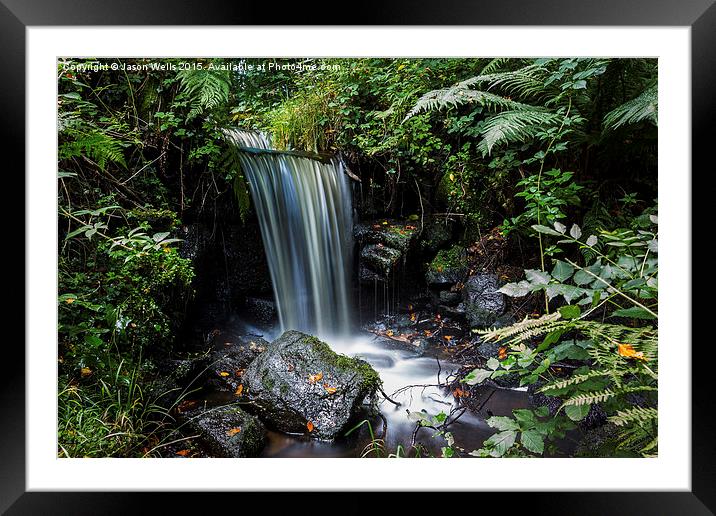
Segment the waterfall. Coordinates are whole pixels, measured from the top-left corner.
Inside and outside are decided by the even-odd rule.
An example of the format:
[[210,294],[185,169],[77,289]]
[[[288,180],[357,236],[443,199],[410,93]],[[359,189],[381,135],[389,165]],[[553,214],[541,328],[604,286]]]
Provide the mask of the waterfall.
[[272,151],[270,141],[263,134],[237,130],[229,133],[239,150],[241,164],[258,217],[269,266],[281,330],[295,329],[322,335],[346,335],[349,330],[349,272],[352,262],[352,212],[349,185],[341,164],[336,159],[326,163],[310,158]]

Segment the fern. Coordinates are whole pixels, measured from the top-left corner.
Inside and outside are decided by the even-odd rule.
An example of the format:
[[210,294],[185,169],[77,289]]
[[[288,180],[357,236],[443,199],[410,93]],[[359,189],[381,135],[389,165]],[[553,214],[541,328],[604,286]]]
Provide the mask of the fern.
[[467,104],[477,104],[484,107],[493,108],[507,108],[513,110],[538,110],[539,108],[518,102],[496,94],[484,91],[472,90],[463,82],[449,88],[430,91],[422,96],[406,116],[404,122],[413,116],[421,112],[436,110]]
[[558,124],[563,118],[554,113],[532,110],[510,110],[501,112],[486,120],[481,133],[482,139],[478,145],[478,149],[482,151],[483,155],[490,155],[494,145],[513,142],[523,142],[533,139],[538,132],[544,131],[545,127]]
[[635,98],[630,100],[619,106],[607,114],[604,118],[603,124],[606,129],[616,129],[623,125],[634,124],[646,120],[658,126],[658,102],[657,85],[655,84],[648,88]]
[[124,155],[124,148],[121,142],[99,129],[95,129],[87,131],[66,131],[73,139],[60,145],[59,150],[59,160],[83,156],[95,162],[100,169],[105,169],[108,162],[117,164],[125,168],[127,167]]
[[181,82],[183,92],[190,98],[191,109],[186,118],[191,119],[204,112],[225,104],[228,102],[230,89],[230,77],[227,71],[222,70],[206,69],[199,70],[191,69],[184,69],[179,72],[178,76]]
[[247,185],[241,169],[240,156],[235,144],[228,140],[220,161],[223,171],[228,178],[233,178],[233,190],[237,200],[241,219],[244,222],[250,207],[250,197]]
[[544,315],[536,319],[530,319],[526,317],[524,320],[507,327],[495,329],[490,329],[478,331],[479,334],[483,335],[485,341],[497,341],[510,338],[512,342],[518,343],[529,339],[535,336],[545,334],[568,325],[568,321],[559,321],[560,317],[560,312],[554,312],[556,313]]
[[626,426],[636,424],[642,426],[658,419],[658,413],[657,409],[650,407],[635,407],[624,410],[618,410],[616,415],[609,417],[608,421],[618,426]]

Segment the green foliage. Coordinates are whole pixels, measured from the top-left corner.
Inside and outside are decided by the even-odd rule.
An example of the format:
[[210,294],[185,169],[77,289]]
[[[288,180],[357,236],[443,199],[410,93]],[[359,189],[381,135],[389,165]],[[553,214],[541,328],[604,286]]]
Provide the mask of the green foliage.
[[[606,252],[596,251],[597,258],[590,264],[582,266],[571,260],[557,260],[551,273],[526,269],[526,279],[518,283],[510,283],[499,289],[507,295],[519,297],[543,289],[551,299],[561,295],[569,305],[563,306],[556,312],[533,319],[526,319],[509,327],[482,331],[485,341],[499,341],[510,349],[504,359],[487,361],[488,369],[475,369],[462,380],[470,385],[511,372],[520,374],[522,386],[540,382],[539,392],[562,399],[560,411],[571,421],[584,420],[593,405],[600,405],[609,416],[610,421],[624,428],[621,449],[635,454],[650,455],[656,452],[656,394],[658,379],[658,329],[650,324],[658,312],[658,263],[655,231],[623,229],[611,231],[603,230],[599,237],[606,240]],[[535,230],[550,237],[561,237],[560,243],[593,247],[598,240],[594,234],[583,240],[581,229],[574,224],[568,234],[565,225],[556,222],[553,228],[535,225]],[[485,453],[503,453],[514,444],[514,438],[501,440],[496,437],[481,451]],[[613,318],[628,319],[634,326],[602,321]],[[565,375],[563,368],[565,361],[580,364]],[[600,320],[589,320],[601,310]],[[658,220],[652,215],[649,221],[653,227]],[[579,305],[588,307],[584,312]]]
[[228,101],[230,89],[230,79],[228,70],[210,68],[211,64],[205,65],[196,62],[196,67],[188,67],[179,71],[177,75],[181,83],[183,93],[188,97],[191,108],[186,119],[191,119],[201,114],[221,106],[225,106]]
[[479,457],[510,457],[541,456],[545,451],[545,441],[564,438],[566,431],[571,430],[575,427],[570,421],[563,418],[550,418],[547,407],[540,407],[534,410],[526,409],[517,409],[512,411],[512,417],[502,416],[492,416],[487,421],[488,425],[498,431],[485,441],[482,448],[474,451],[469,454]]
[[604,127],[608,129],[615,129],[627,124],[635,124],[645,120],[657,125],[658,123],[658,95],[656,83],[646,89],[638,96],[633,99],[626,102],[608,113],[604,118]]

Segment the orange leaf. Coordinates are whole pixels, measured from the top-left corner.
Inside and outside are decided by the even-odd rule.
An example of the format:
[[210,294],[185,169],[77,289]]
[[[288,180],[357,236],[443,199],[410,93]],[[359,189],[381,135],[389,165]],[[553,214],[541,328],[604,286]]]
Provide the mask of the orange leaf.
[[313,431],[314,429],[314,424],[310,421],[308,421],[306,425],[309,433]]
[[507,348],[505,347],[500,347],[498,350],[498,359],[501,360],[505,359],[507,356]]
[[185,457],[191,453],[189,449],[184,449],[176,452],[176,456],[177,455]]
[[240,384],[236,390],[235,393],[236,396],[241,396],[243,391],[243,384]]
[[634,349],[632,345],[628,344],[618,344],[618,354],[624,357],[647,361],[643,353],[644,352],[638,352]]
[[385,333],[388,337],[393,336],[394,332],[391,330],[387,330]]
[[225,377],[229,376],[231,374],[225,371],[222,371],[218,373],[220,376]]
[[410,316],[410,320],[413,322],[415,322],[417,318],[417,315],[415,313],[411,313]]
[[229,437],[231,437],[241,432],[241,427],[237,427],[229,429],[227,432],[226,432]]
[[72,304],[75,300],[74,298],[68,298],[64,301],[68,304]]
[[319,373],[311,375],[309,375],[308,380],[310,384],[314,384],[319,381],[323,378],[323,374],[324,373],[320,372]]
[[195,407],[198,403],[198,401],[196,400],[184,400],[179,404],[177,408],[178,412],[184,412]]
[[449,335],[445,335],[443,338],[447,341],[450,342],[452,340],[453,336]]
[[327,383],[324,383],[323,386],[327,393],[330,394],[334,394],[337,390],[337,388],[329,386]]
[[90,376],[92,373],[91,369],[87,367],[83,367],[80,371],[82,379],[83,378]]

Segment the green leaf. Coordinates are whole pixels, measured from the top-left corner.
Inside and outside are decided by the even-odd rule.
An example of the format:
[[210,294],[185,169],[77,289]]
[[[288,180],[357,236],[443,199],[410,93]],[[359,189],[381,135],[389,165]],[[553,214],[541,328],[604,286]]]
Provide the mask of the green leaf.
[[528,450],[534,453],[538,454],[542,454],[544,451],[544,440],[542,435],[536,430],[529,430],[521,432],[520,441],[523,446]]
[[524,428],[529,428],[535,425],[537,421],[534,414],[531,410],[527,409],[517,409],[512,411],[515,418],[519,423],[524,423]]
[[464,377],[463,382],[469,385],[475,385],[481,383],[492,375],[492,371],[483,369],[475,369]]
[[582,233],[580,227],[576,224],[574,224],[570,230],[570,236],[571,236],[576,240],[577,240],[581,237]]
[[641,319],[650,320],[656,319],[652,314],[640,307],[629,307],[631,308],[621,309],[616,310],[610,315],[617,317],[621,317]]
[[588,284],[594,280],[594,277],[589,274],[589,273],[581,269],[576,271],[574,275],[573,280],[579,286]]
[[598,243],[598,240],[596,236],[594,235],[590,235],[586,241],[586,245],[590,247],[592,247]]
[[566,226],[563,224],[559,222],[554,222],[554,226],[555,230],[559,232],[560,236],[561,235],[565,234],[566,230]]
[[519,430],[519,426],[517,422],[513,419],[509,417],[503,416],[491,416],[487,421],[488,425],[500,431],[513,430]]
[[508,296],[513,297],[522,297],[528,294],[532,291],[532,286],[529,282],[525,281],[521,281],[518,283],[508,283],[502,286],[498,291]]
[[157,233],[151,238],[155,241],[153,242],[159,242],[166,238],[171,233],[167,232],[162,232],[161,233]]
[[494,371],[495,370],[499,368],[500,364],[499,360],[495,359],[497,358],[491,357],[487,362],[487,367]]
[[84,339],[85,343],[92,347],[97,348],[103,345],[105,343],[100,338],[94,335],[85,335]]
[[517,432],[513,430],[509,430],[495,434],[485,441],[485,445],[493,447],[492,448],[490,455],[494,457],[502,457],[515,443]]
[[564,282],[571,277],[575,270],[575,268],[569,264],[565,262],[560,260],[556,260],[554,268],[552,272],[552,276],[560,282]]
[[532,225],[531,228],[540,233],[556,236],[561,236],[561,234],[554,230],[546,226],[540,225]]
[[579,306],[575,305],[566,305],[568,306],[563,306],[558,309],[560,313],[562,318],[567,319],[574,319],[578,318],[581,314],[581,310]]
[[585,418],[589,412],[591,408],[591,404],[586,404],[584,405],[568,405],[564,407],[565,413],[569,419],[576,422],[581,420]]
[[548,273],[538,270],[526,269],[525,272],[527,279],[531,284],[536,285],[546,285],[549,283],[550,277]]

